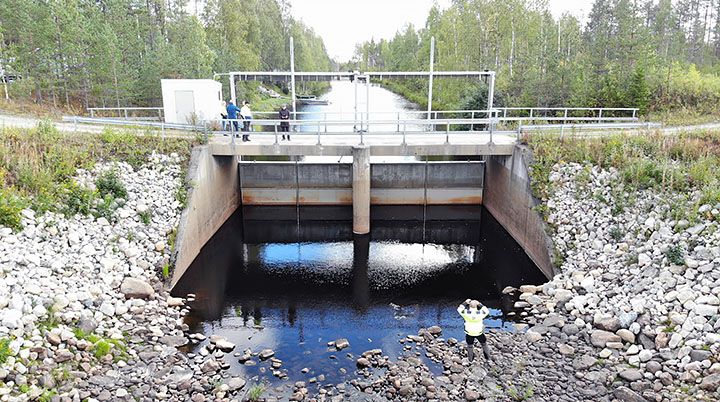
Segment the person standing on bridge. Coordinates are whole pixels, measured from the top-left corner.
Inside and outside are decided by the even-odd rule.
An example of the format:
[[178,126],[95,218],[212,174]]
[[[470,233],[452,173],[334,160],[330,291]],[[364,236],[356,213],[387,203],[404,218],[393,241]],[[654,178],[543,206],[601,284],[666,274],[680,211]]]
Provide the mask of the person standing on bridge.
[[290,113],[288,109],[287,110],[287,105],[283,105],[279,112],[279,119],[281,120],[280,127],[280,131],[284,133],[288,133],[287,135],[283,134],[282,136],[282,140],[290,140],[289,127],[291,126],[289,125]]
[[228,103],[226,110],[227,112],[227,118],[231,120],[232,120],[232,127],[234,127],[233,135],[235,135],[234,133],[238,131],[238,113],[242,110],[236,106],[231,99]]
[[458,312],[465,321],[464,327],[466,336],[467,350],[468,358],[471,363],[474,359],[474,351],[473,346],[476,339],[481,343],[484,356],[487,361],[491,360],[490,352],[484,332],[484,320],[489,314],[488,308],[476,300],[468,299],[458,307]]
[[[243,106],[240,111],[240,113],[243,119],[243,132],[248,133],[252,130],[251,129],[252,112],[250,108],[250,101],[244,101]],[[244,134],[242,138],[243,142],[250,141],[249,134]]]

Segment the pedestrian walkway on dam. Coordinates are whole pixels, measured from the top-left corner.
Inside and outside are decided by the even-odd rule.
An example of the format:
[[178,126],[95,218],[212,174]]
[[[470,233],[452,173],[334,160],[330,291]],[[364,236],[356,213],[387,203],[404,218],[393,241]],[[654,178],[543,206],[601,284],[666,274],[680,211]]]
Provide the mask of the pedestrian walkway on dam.
[[234,141],[230,136],[215,136],[210,139],[211,151],[214,155],[331,155],[335,156],[350,155],[353,147],[360,146],[370,147],[372,155],[392,156],[417,155],[510,155],[517,140],[516,134],[500,133],[467,132],[440,132],[402,135],[397,133],[333,134],[293,133],[290,141],[278,141],[276,133],[256,132],[251,133],[251,142]]

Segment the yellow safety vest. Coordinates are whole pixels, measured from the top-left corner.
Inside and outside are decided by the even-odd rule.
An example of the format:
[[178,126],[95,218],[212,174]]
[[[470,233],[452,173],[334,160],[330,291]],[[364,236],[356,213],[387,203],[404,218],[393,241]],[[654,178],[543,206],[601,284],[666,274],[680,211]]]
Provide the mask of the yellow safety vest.
[[466,335],[474,336],[478,336],[482,334],[484,330],[484,326],[483,319],[489,315],[489,310],[483,305],[479,310],[470,308],[467,310],[463,304],[457,308],[459,313],[465,321],[464,327]]

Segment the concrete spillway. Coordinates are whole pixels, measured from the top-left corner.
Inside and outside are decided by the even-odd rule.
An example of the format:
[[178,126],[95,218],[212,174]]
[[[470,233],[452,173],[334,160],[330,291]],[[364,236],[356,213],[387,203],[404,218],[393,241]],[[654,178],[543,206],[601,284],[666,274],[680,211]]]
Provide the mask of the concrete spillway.
[[353,233],[366,234],[370,232],[371,206],[378,205],[409,208],[413,206],[456,205],[479,206],[483,204],[524,249],[533,262],[549,277],[553,274],[549,239],[545,233],[543,219],[533,210],[537,202],[531,195],[528,175],[529,151],[521,146],[514,146],[509,154],[484,154],[484,161],[370,163],[371,147],[354,147],[350,152],[353,157],[353,163],[239,162],[237,155],[228,155],[227,149],[208,146],[201,146],[193,151],[188,178],[192,186],[187,207],[181,218],[174,255],[175,269],[172,280],[172,287],[176,284],[205,244],[232,213],[242,206],[341,206],[352,207]]

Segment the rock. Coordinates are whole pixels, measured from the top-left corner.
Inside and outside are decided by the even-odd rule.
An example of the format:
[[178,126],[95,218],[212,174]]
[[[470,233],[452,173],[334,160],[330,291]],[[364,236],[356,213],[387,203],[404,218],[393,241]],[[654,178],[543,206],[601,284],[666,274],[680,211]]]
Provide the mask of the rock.
[[437,336],[439,336],[442,332],[442,331],[441,327],[437,326],[432,326],[427,329],[427,331],[431,334]]
[[604,348],[608,342],[620,342],[623,340],[619,336],[613,333],[607,331],[601,330],[593,330],[590,335],[591,342],[594,346]]
[[262,359],[264,360],[274,356],[275,352],[271,349],[265,349],[261,351],[258,356]]
[[573,355],[575,352],[575,348],[569,345],[560,343],[558,346],[559,353],[563,355]]
[[207,359],[201,366],[201,371],[204,373],[213,373],[219,370],[220,368],[220,364],[216,361],[212,359]]
[[613,394],[619,401],[626,402],[649,402],[644,398],[638,394],[634,391],[626,387],[622,386],[614,390]]
[[160,340],[160,342],[168,346],[178,348],[184,346],[188,344],[188,341],[186,337],[181,335],[179,336],[171,336],[167,335],[169,336],[163,336]]
[[216,341],[215,345],[217,349],[218,349],[226,353],[230,352],[235,349],[236,345],[224,339],[223,339]]
[[638,355],[640,361],[642,362],[646,362],[650,360],[653,356],[653,355],[652,351],[645,349],[641,350]]
[[642,373],[639,370],[635,369],[627,369],[620,372],[619,376],[627,381],[632,382],[641,380],[643,377]]
[[174,373],[168,376],[165,383],[172,384],[179,384],[189,380],[193,378],[193,370],[179,370]]
[[712,354],[709,350],[692,350],[689,355],[690,355],[691,361],[696,361],[700,362],[701,361],[711,359],[709,358],[713,355]]
[[694,310],[695,314],[702,316],[709,317],[716,316],[718,313],[718,306],[715,306],[703,304],[696,304]]
[[645,369],[649,372],[653,374],[657,373],[657,372],[662,370],[662,364],[656,361],[651,361],[647,362]]
[[372,364],[371,363],[367,358],[363,357],[359,358],[358,358],[356,363],[358,367],[362,368],[371,367]]
[[720,386],[720,374],[714,374],[704,377],[699,387],[704,390],[713,392],[717,390]]
[[151,285],[146,282],[139,279],[134,278],[130,277],[126,277],[123,281],[121,285],[120,292],[124,294],[126,298],[139,298],[143,299],[148,298],[154,295],[154,290]]
[[464,396],[466,401],[475,401],[479,399],[480,399],[480,394],[476,391],[468,389],[467,388],[464,392]]
[[227,381],[227,383],[229,391],[233,392],[237,391],[241,389],[246,385],[246,381],[242,378],[238,377],[233,377]]
[[532,330],[528,330],[525,334],[526,338],[529,342],[536,342],[542,339],[542,335],[540,333],[536,332],[531,329]]
[[619,329],[616,333],[622,340],[628,343],[634,343],[635,341],[635,334],[633,334],[630,330],[626,329],[622,328],[624,329]]
[[337,339],[334,343],[335,347],[337,350],[341,350],[345,348],[349,347],[349,342],[348,340],[344,338],[339,338],[341,339]]
[[619,319],[615,317],[611,317],[609,318],[603,318],[598,320],[594,323],[595,327],[605,331],[614,332],[618,331],[621,327]]
[[591,367],[598,362],[593,356],[584,355],[578,357],[573,360],[572,365],[576,371],[585,370]]
[[51,345],[55,346],[59,345],[62,341],[59,334],[54,333],[49,331],[46,335],[46,339]]
[[115,309],[114,305],[108,302],[103,302],[99,308],[99,311],[104,314],[111,317],[115,315]]
[[55,362],[60,363],[68,361],[73,359],[74,358],[74,354],[68,350],[66,349],[60,349],[55,352],[55,356],[54,358]]
[[3,312],[3,317],[1,322],[0,322],[2,326],[12,329],[20,328],[23,326],[22,321],[23,312],[13,309],[7,309]]
[[169,307],[180,307],[184,305],[184,300],[181,298],[172,297],[168,297],[167,299],[167,303]]

